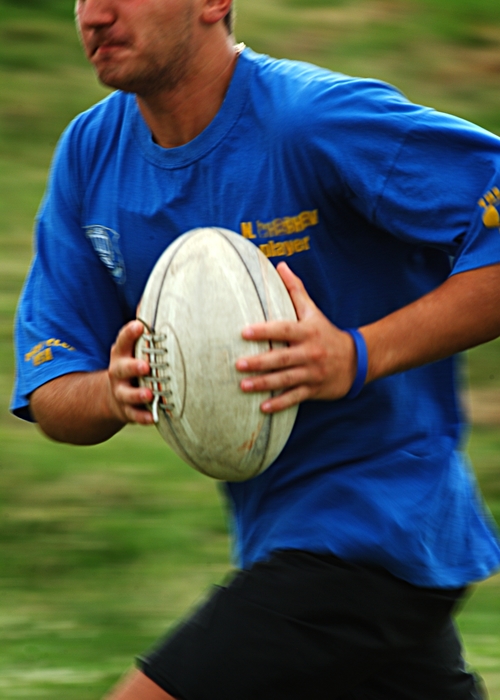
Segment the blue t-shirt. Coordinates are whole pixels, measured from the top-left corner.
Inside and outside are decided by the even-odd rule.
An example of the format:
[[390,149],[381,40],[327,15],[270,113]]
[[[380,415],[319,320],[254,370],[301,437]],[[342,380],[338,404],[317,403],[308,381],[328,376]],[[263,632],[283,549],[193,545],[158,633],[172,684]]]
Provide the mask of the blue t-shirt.
[[[321,310],[339,327],[356,327],[378,320],[436,287],[452,274],[500,262],[500,233],[496,211],[500,201],[500,139],[474,125],[414,104],[389,85],[376,81],[354,79],[301,63],[274,60],[246,49],[239,59],[227,96],[217,116],[195,140],[178,148],[164,149],[155,144],[132,95],[116,92],[71,123],[58,146],[47,191],[38,216],[36,253],[19,308],[16,332],[18,366],[12,411],[27,419],[29,394],[38,386],[65,373],[107,368],[110,348],[121,326],[132,318],[149,274],[162,251],[179,235],[195,227],[220,226],[237,231],[258,245],[274,263],[285,258]],[[299,548],[381,565],[401,578],[423,586],[457,587],[489,575],[500,564],[500,550],[461,448],[464,422],[457,398],[456,357],[372,382],[353,400],[303,402],[289,442],[275,463],[257,479],[225,486],[232,507],[236,557],[244,568],[278,549]]]

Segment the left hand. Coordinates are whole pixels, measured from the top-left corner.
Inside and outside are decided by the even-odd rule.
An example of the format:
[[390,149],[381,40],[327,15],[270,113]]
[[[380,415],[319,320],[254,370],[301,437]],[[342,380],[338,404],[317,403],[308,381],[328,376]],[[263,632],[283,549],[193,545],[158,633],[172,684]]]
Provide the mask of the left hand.
[[240,358],[236,363],[236,368],[242,372],[263,373],[242,379],[240,386],[244,392],[282,392],[263,402],[260,408],[266,413],[274,413],[309,399],[335,400],[345,396],[353,383],[356,372],[356,353],[351,336],[338,328],[319,310],[307,293],[302,282],[290,269],[286,263],[280,262],[277,269],[290,295],[297,314],[297,321],[271,321],[246,327],[242,333],[243,338],[254,341],[282,342],[288,345],[256,355]]

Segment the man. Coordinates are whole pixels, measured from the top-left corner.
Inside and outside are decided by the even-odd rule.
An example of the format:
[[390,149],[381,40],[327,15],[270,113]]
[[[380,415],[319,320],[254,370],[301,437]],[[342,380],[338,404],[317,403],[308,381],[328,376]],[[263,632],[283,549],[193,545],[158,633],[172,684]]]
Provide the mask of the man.
[[500,566],[500,548],[460,451],[463,423],[455,391],[456,353],[500,335],[500,139],[472,125],[412,104],[390,86],[373,81],[355,80],[302,64],[273,60],[233,44],[228,16],[232,0],[77,0],[77,20],[83,46],[101,81],[118,91],[74,121],[61,140],[37,224],[37,254],[20,304],[18,328],[19,366],[13,409],[20,416],[37,420],[45,433],[55,439],[84,445],[104,441],[128,423],[152,424],[144,405],[153,397],[134,380],[149,373],[147,363],[133,358],[133,346],[144,330],[133,314],[150,271],[166,245],[188,229],[216,225],[242,232],[275,262],[297,309],[298,321],[262,324],[243,329],[244,338],[286,341],[286,348],[238,360],[238,370],[259,374],[241,380],[242,391],[278,391],[261,409],[270,413],[300,402],[297,422],[286,449],[265,473],[245,483],[227,485],[241,570],[165,642],[147,656],[110,697],[114,700],[227,700],[303,698],[462,700],[480,697],[473,676],[465,671],[450,615],[469,583],[486,577]]

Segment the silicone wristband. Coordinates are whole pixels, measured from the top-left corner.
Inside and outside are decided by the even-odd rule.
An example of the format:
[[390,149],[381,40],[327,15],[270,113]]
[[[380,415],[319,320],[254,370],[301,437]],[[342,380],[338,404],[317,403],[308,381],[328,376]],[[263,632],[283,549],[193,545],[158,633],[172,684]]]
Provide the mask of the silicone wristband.
[[356,375],[352,385],[349,391],[345,396],[346,399],[353,399],[360,393],[364,385],[366,379],[368,368],[368,354],[365,340],[362,334],[356,329],[344,329],[353,339],[355,346],[357,358],[357,366]]

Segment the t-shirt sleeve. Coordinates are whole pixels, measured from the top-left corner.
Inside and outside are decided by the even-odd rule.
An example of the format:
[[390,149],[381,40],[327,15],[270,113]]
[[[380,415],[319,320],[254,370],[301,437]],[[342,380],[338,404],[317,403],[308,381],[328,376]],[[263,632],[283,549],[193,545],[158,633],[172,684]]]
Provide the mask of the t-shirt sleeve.
[[15,415],[30,420],[29,396],[39,386],[59,376],[70,373],[103,369],[108,366],[110,348],[119,329],[128,319],[117,285],[92,248],[80,221],[84,191],[82,180],[72,146],[70,129],[63,137],[56,151],[47,189],[37,217],[34,256],[18,307],[15,326],[16,372],[11,408]]
[[339,128],[341,146],[336,155],[345,191],[352,205],[374,224],[397,237],[417,245],[434,247],[449,254],[452,265],[452,274],[500,262],[500,138],[465,120],[411,103],[395,89],[385,84],[366,81],[366,86],[354,88],[345,101],[346,112],[345,121]]
[[472,124],[445,114],[427,110],[408,133],[400,149],[378,200],[375,212],[375,221],[402,238],[436,247],[447,252],[452,260],[452,274],[500,262],[500,218],[490,213],[500,206],[500,139]]

